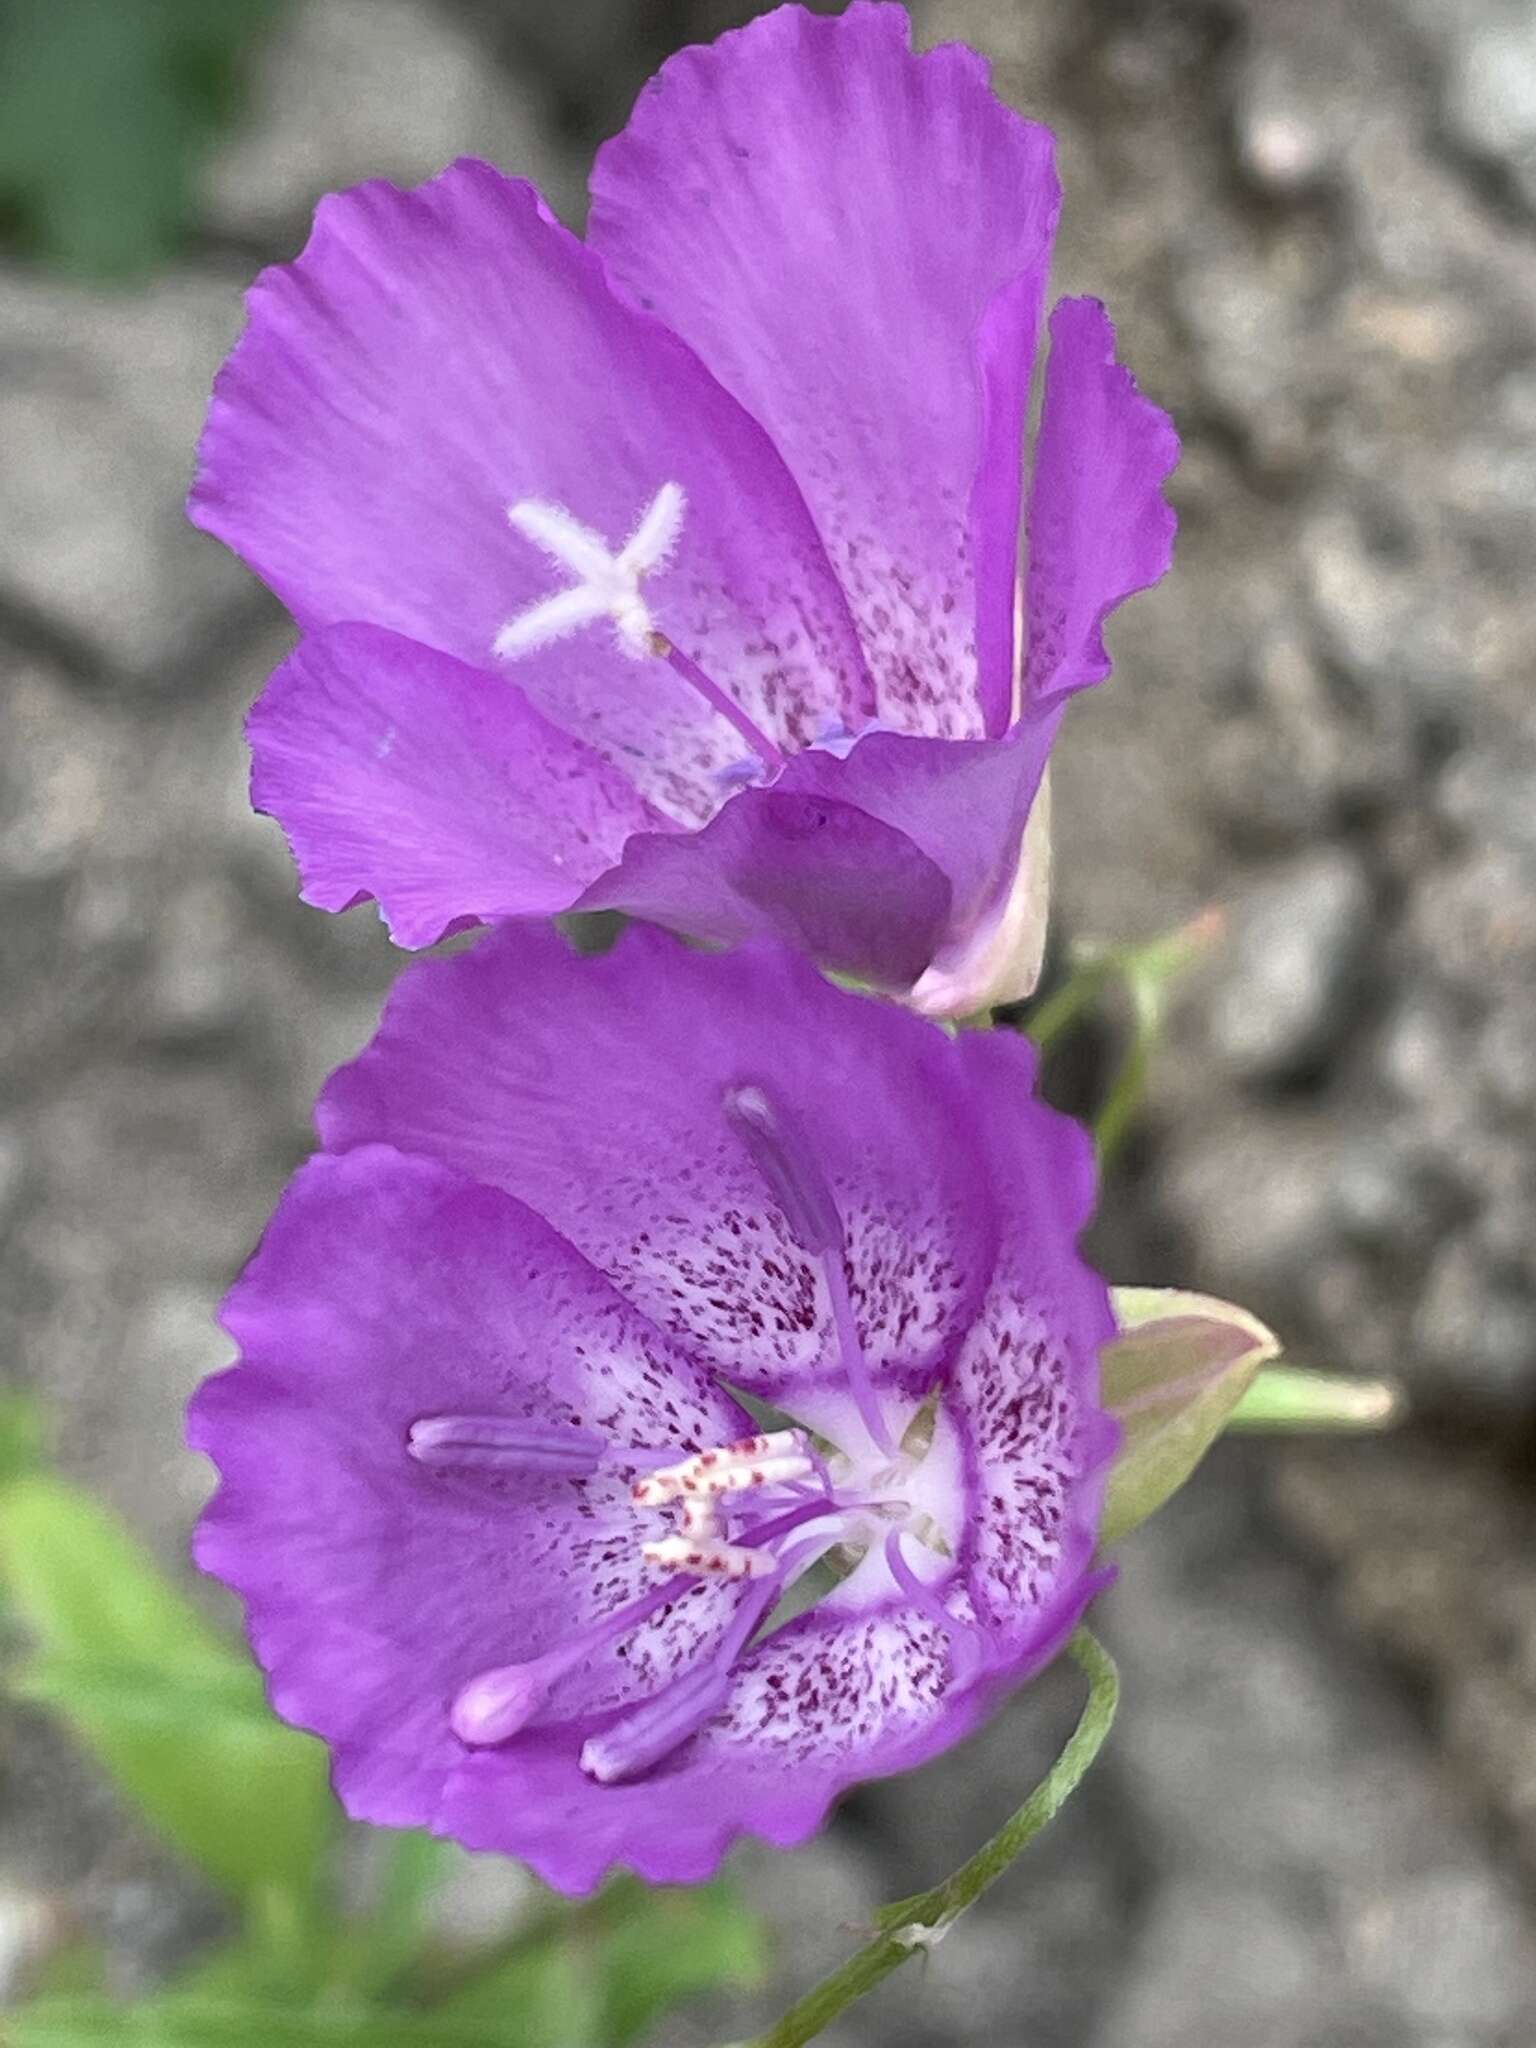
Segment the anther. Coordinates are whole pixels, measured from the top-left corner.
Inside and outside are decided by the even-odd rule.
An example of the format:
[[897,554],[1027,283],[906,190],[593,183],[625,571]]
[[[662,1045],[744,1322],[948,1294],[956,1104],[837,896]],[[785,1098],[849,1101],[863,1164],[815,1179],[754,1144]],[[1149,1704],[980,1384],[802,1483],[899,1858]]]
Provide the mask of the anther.
[[812,1478],[816,1470],[804,1432],[791,1429],[745,1439],[720,1449],[709,1450],[650,1473],[632,1486],[632,1498],[637,1506],[652,1507],[695,1496],[715,1497]]
[[[713,1718],[728,1697],[734,1666],[785,1587],[828,1548],[831,1539],[824,1536],[804,1540],[775,1561],[765,1583],[744,1597],[714,1655],[696,1669],[685,1674],[648,1701],[620,1716],[611,1726],[582,1745],[580,1769],[601,1784],[619,1783],[640,1775],[688,1740]],[[773,1528],[787,1534],[780,1526],[794,1518],[782,1518]]]
[[844,1229],[833,1195],[804,1135],[787,1112],[758,1085],[744,1084],[727,1090],[723,1101],[726,1118],[739,1137],[778,1206],[792,1236],[802,1249],[817,1256],[843,1249]]
[[725,1701],[732,1681],[729,1663],[713,1660],[675,1680],[660,1693],[628,1713],[600,1735],[589,1738],[582,1747],[579,1760],[582,1771],[600,1784],[614,1784],[642,1775],[710,1720]]
[[484,1469],[523,1474],[579,1478],[595,1473],[609,1448],[601,1437],[583,1429],[503,1417],[444,1414],[418,1418],[409,1428],[406,1446],[413,1460],[432,1469]]
[[466,1684],[455,1697],[450,1710],[450,1724],[454,1734],[467,1745],[479,1747],[495,1745],[517,1733],[543,1705],[555,1681],[568,1666],[542,1659],[484,1671]]
[[537,1715],[558,1680],[604,1644],[632,1631],[658,1611],[693,1590],[689,1585],[674,1578],[635,1599],[540,1657],[483,1671],[467,1682],[456,1694],[449,1711],[450,1725],[462,1743],[483,1748],[508,1740]]
[[765,1578],[777,1570],[777,1560],[771,1551],[732,1543],[722,1538],[682,1532],[643,1543],[642,1554],[647,1563],[671,1572],[730,1581]]
[[860,1415],[876,1448],[890,1456],[895,1449],[862,1349],[845,1271],[845,1231],[832,1191],[804,1133],[788,1112],[759,1085],[747,1083],[726,1090],[723,1106],[726,1118],[740,1138],[772,1195],[796,1244],[820,1260],[828,1289],[844,1375]]

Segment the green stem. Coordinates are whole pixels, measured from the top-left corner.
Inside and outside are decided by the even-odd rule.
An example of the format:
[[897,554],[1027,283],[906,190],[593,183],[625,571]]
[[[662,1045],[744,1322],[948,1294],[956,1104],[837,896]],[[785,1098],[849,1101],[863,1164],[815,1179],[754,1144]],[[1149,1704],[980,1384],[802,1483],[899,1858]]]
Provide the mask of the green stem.
[[1023,1029],[1039,1050],[1045,1052],[1100,998],[1112,975],[1108,962],[1096,961],[1077,970],[1066,983],[1038,1004],[1024,1022]]
[[930,1945],[1006,1870],[1025,1847],[1048,1825],[1087,1773],[1109,1733],[1118,1704],[1119,1680],[1113,1660],[1087,1629],[1079,1628],[1071,1640],[1069,1651],[1089,1681],[1089,1695],[1077,1725],[1053,1767],[1009,1821],[967,1862],[932,1889],[884,1907],[877,1916],[882,1932],[789,2010],[775,2025],[743,2048],[802,2048],[845,2009],[908,1959],[916,1950]]

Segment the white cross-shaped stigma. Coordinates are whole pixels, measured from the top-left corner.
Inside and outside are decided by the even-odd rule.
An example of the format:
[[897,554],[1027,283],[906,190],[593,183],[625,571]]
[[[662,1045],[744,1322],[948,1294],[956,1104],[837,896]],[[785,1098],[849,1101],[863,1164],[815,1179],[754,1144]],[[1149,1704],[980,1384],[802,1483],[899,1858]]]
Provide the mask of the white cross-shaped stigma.
[[555,503],[534,499],[523,500],[508,509],[510,523],[576,579],[570,587],[539,601],[504,625],[494,640],[494,653],[507,659],[526,654],[606,617],[612,623],[623,651],[639,659],[656,653],[657,630],[639,589],[643,579],[665,564],[678,540],[685,509],[685,494],[679,483],[664,482],[629,538],[616,553],[598,534]]

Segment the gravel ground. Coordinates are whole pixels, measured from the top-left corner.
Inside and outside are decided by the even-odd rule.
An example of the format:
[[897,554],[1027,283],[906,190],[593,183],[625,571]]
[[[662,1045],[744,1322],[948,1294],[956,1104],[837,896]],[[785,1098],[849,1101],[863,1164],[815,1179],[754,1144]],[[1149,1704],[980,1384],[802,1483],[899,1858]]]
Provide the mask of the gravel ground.
[[[1530,1481],[1536,1438],[1536,693],[1536,35],[1524,0],[1145,0],[914,0],[922,38],[966,37],[994,56],[1000,89],[1060,133],[1068,200],[1059,282],[1109,298],[1131,362],[1185,430],[1178,573],[1120,623],[1117,678],[1072,717],[1057,782],[1062,929],[1146,934],[1219,900],[1231,935],[1185,1006],[1157,1074],[1148,1131],[1112,1187],[1102,1249],[1118,1277],[1179,1280],[1244,1299],[1314,1361],[1402,1374],[1419,1418],[1401,1439],[1364,1448],[1223,1447],[1197,1488],[1129,1548],[1102,1629],[1126,1666],[1127,1709],[1109,1759],[1048,1840],[938,1952],[828,2038],[902,2048],[1524,2048],[1536,2032],[1536,1551]],[[666,47],[739,18],[718,5],[304,0],[266,59],[247,124],[208,169],[204,228],[186,265],[136,293],[98,296],[11,270],[0,282],[0,902],[0,1352],[62,1419],[62,1455],[177,1564],[205,1477],[179,1445],[179,1404],[224,1351],[208,1313],[307,1141],[307,1106],[320,1077],[364,1039],[398,961],[367,911],[329,920],[299,907],[276,829],[246,813],[238,717],[287,642],[276,608],[179,517],[192,440],[251,269],[296,247],[316,193],[370,172],[414,180],[467,148],[538,176],[564,210],[579,209],[583,159]],[[942,1873],[1002,1817],[1071,1715],[1070,1683],[1057,1673],[958,1756],[857,1798],[825,1840],[794,1857],[744,1856],[741,1871],[779,1928],[786,1990],[834,1960],[871,1904]],[[0,1979],[40,1900],[62,1898],[110,1934],[126,1982],[212,1924],[212,1904],[145,1846],[41,1722],[0,1709]],[[716,2040],[746,2016],[716,2012],[686,2038]]]

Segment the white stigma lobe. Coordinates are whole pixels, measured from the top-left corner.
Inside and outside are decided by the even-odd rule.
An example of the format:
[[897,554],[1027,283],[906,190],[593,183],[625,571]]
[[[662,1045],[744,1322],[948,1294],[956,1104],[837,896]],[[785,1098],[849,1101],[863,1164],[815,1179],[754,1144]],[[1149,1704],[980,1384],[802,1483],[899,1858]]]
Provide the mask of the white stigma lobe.
[[537,498],[520,501],[507,510],[511,524],[575,579],[570,587],[536,603],[504,625],[493,642],[496,655],[509,659],[529,653],[606,618],[614,627],[621,647],[633,658],[656,655],[657,628],[639,588],[644,579],[667,563],[680,535],[687,501],[682,486],[664,481],[628,540],[615,552],[601,536],[558,505]]

